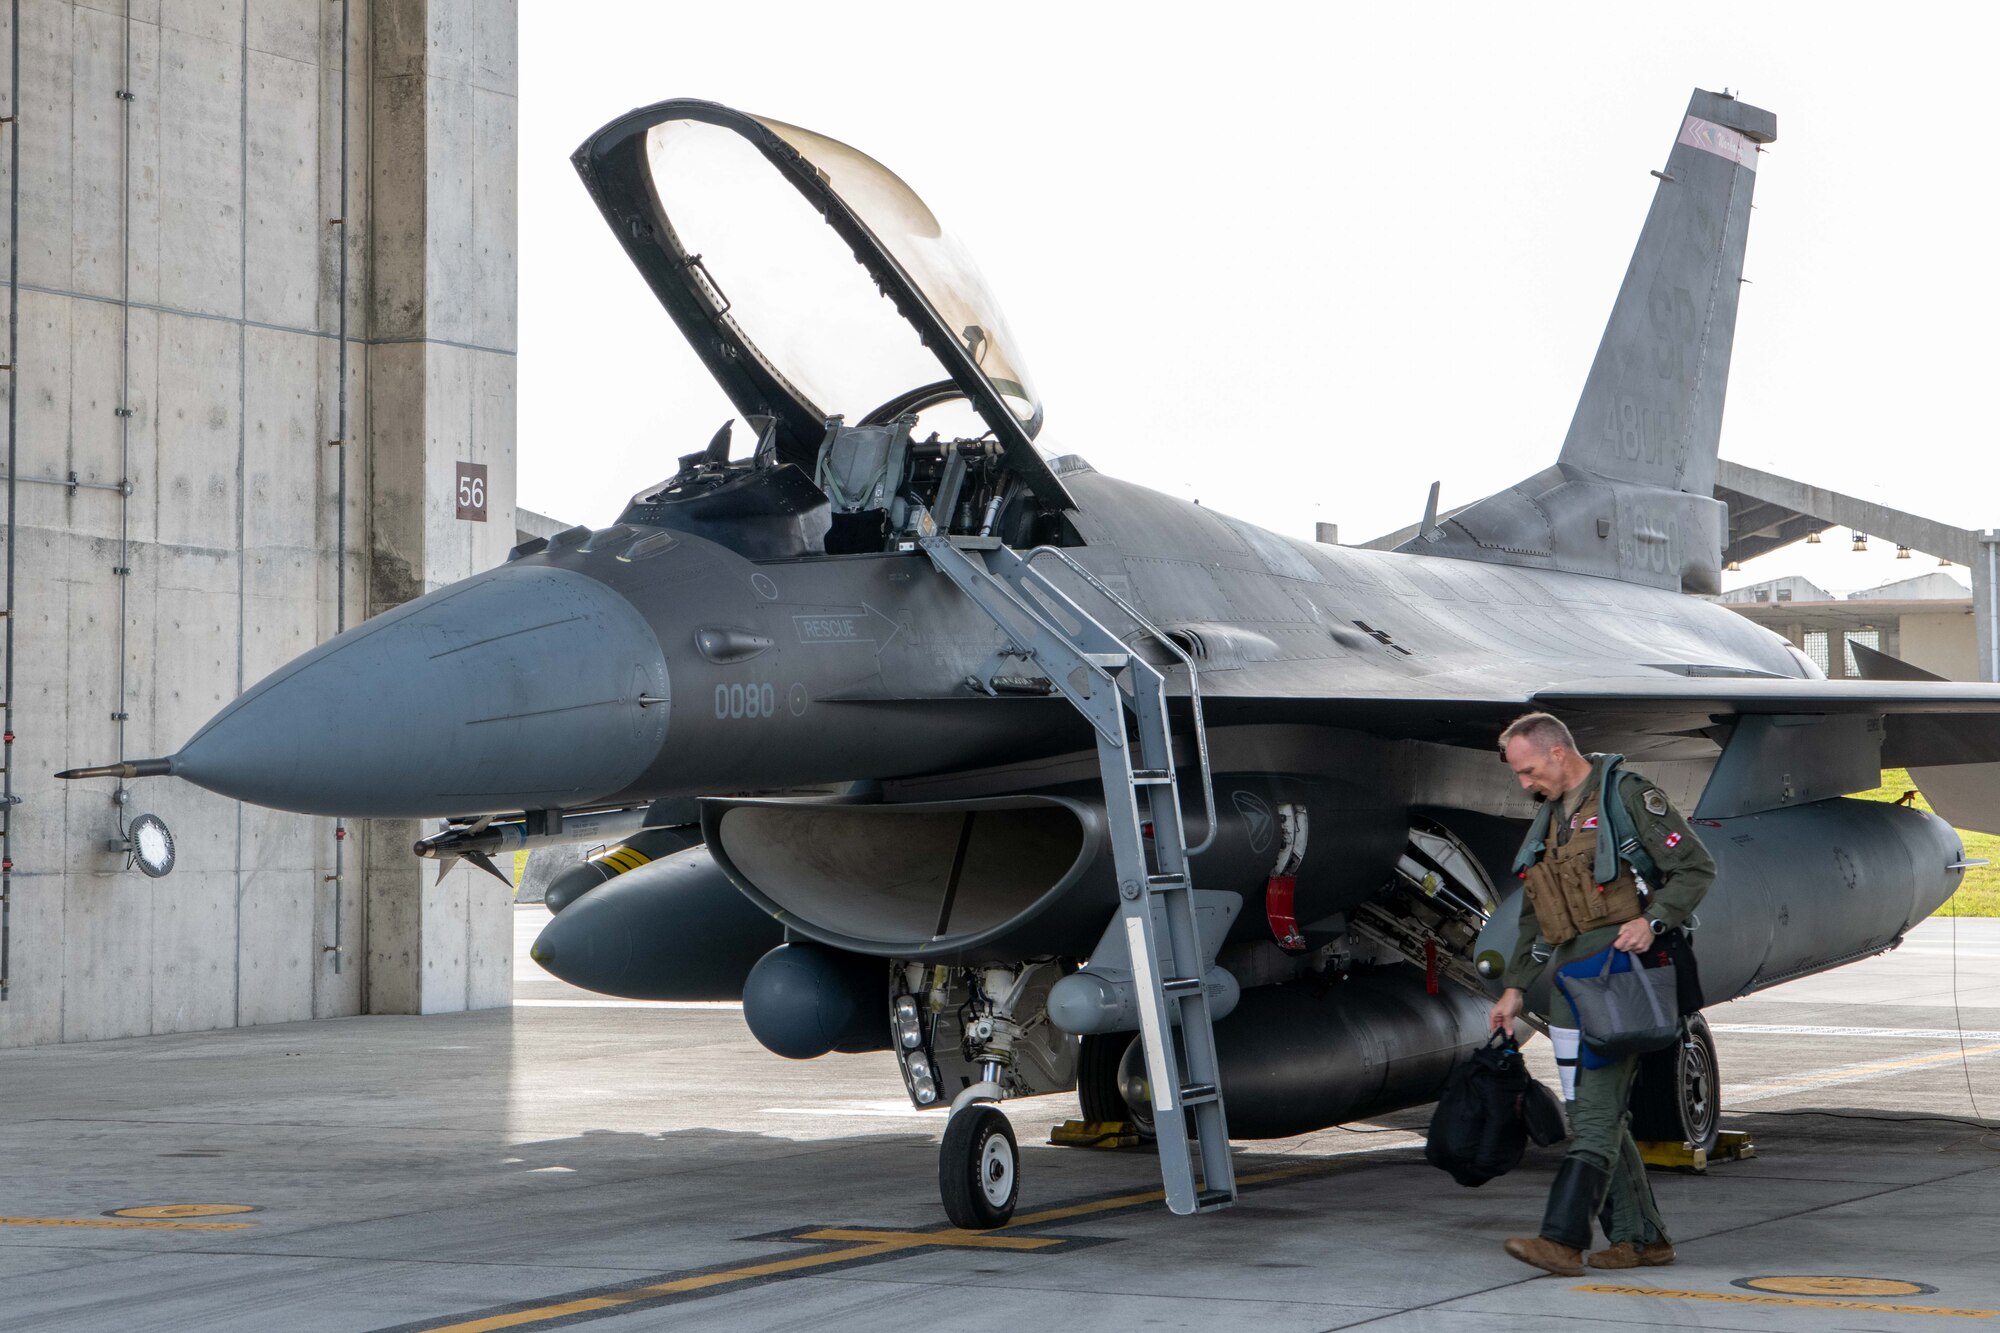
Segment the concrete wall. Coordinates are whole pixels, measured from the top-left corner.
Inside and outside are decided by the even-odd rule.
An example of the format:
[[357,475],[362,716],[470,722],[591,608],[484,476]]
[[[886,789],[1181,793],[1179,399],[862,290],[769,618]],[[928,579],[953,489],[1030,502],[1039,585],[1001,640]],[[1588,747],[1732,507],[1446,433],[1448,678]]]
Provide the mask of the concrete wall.
[[[0,391],[19,395],[15,731],[11,978],[0,1012],[0,1045],[92,1039],[376,1011],[410,1011],[504,1002],[508,963],[484,895],[461,870],[434,889],[375,849],[408,834],[354,828],[335,884],[333,823],[240,805],[172,780],[139,780],[122,808],[111,780],[57,784],[55,769],[170,753],[230,697],[335,630],[337,565],[338,256],[350,253],[347,622],[497,561],[513,538],[514,46],[513,0],[351,0],[349,200],[344,228],[339,217],[340,0],[131,0],[21,0],[20,117],[20,227],[20,364]],[[123,818],[150,809],[175,830],[179,864],[165,880],[144,879],[110,848]],[[458,458],[488,462],[494,491],[488,524],[455,521],[447,495]],[[336,893],[340,900],[342,964],[332,954]],[[83,488],[37,484],[74,473]]]

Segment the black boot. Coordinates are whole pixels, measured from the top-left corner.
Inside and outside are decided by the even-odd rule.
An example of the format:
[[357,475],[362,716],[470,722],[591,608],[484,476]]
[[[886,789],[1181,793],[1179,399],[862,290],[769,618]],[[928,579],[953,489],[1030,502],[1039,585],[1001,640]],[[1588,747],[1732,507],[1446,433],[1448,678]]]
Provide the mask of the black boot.
[[1605,1170],[1576,1156],[1568,1156],[1563,1161],[1552,1184],[1540,1233],[1542,1237],[1579,1251],[1588,1250],[1592,1240],[1592,1221],[1606,1195],[1610,1178]]

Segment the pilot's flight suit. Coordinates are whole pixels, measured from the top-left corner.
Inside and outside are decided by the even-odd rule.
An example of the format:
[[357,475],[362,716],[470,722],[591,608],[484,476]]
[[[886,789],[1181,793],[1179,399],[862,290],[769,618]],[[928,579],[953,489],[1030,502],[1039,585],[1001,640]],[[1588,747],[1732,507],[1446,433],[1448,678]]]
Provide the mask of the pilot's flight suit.
[[[1591,775],[1532,828],[1517,865],[1525,881],[1517,943],[1504,973],[1503,986],[1525,990],[1547,966],[1560,966],[1605,950],[1623,923],[1641,915],[1652,921],[1656,933],[1683,925],[1716,877],[1714,862],[1684,818],[1655,786],[1636,773],[1617,768],[1616,793],[1639,845],[1626,853],[1650,858],[1656,873],[1642,887],[1626,854],[1600,856],[1600,838],[1615,845],[1612,823],[1599,805],[1607,770],[1618,766],[1620,755],[1591,755]],[[1593,1215],[1599,1212],[1607,1240],[1643,1249],[1667,1240],[1630,1128],[1628,1100],[1638,1057],[1631,1054],[1595,1068],[1580,1068],[1575,1018],[1558,988],[1550,1004],[1551,1036],[1562,1071],[1572,1133],[1570,1149],[1554,1181],[1540,1235],[1581,1252],[1590,1249]]]

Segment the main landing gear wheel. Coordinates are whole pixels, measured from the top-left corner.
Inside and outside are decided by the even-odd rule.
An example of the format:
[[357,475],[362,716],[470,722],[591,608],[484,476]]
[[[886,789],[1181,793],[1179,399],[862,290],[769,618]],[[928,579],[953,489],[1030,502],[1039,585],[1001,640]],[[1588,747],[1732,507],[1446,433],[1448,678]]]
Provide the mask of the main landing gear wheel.
[[1717,1145],[1720,1126],[1720,1090],[1719,1063],[1714,1039],[1705,1018],[1698,1014],[1688,1018],[1682,1038],[1672,1046],[1641,1057],[1630,1101],[1633,1137],[1643,1141],[1682,1142],[1711,1153]]
[[991,1104],[972,1104],[951,1115],[940,1150],[939,1183],[942,1202],[949,1220],[958,1228],[984,1231],[1005,1225],[1013,1214],[1018,1196],[1019,1181],[1018,1150],[1015,1135],[1005,1115]]
[[1077,1089],[1081,1117],[1085,1122],[1098,1123],[1129,1120],[1130,1114],[1121,1084],[1120,1065],[1126,1049],[1136,1039],[1129,1033],[1085,1035],[1081,1040],[1077,1071]]

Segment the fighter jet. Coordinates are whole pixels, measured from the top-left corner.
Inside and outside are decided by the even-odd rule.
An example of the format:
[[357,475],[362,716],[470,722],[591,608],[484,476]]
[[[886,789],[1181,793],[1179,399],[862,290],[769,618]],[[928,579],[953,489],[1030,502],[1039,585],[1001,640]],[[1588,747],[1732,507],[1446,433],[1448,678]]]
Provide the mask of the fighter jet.
[[[1776,118],[1729,95],[1696,90],[1677,129],[1574,418],[1553,462],[1516,485],[1449,514],[1432,511],[1393,549],[1341,548],[1278,534],[1037,449],[1044,410],[1016,341],[970,258],[897,175],[846,144],[779,121],[689,99],[634,110],[588,138],[573,160],[615,236],[740,415],[605,527],[524,543],[505,564],[362,623],[256,684],[170,757],[65,776],[170,774],[244,801],[313,814],[447,819],[417,850],[439,858],[577,838],[629,840],[564,887],[533,955],[558,976],[613,995],[741,999],[750,1031],[779,1056],[893,1050],[912,1104],[947,1111],[939,1190],[954,1223],[990,1228],[1012,1215],[1021,1179],[1006,1099],[1076,1090],[1086,1120],[1137,1120],[1157,1138],[1169,1207],[1194,1213],[1234,1198],[1229,1140],[1290,1135],[1425,1102],[1476,1043],[1515,912],[1510,862],[1532,808],[1493,748],[1503,724],[1530,708],[1561,714],[1589,748],[1622,753],[1695,816],[1721,870],[1694,936],[1707,1003],[1887,950],[1952,894],[1968,861],[1953,826],[2000,829],[2000,686],[1907,679],[1834,681],[1782,638],[1692,594],[1716,593],[1727,514],[1712,489],[1753,190]],[[1705,1023],[1648,1066],[1635,1102],[1643,1136],[1713,1143],[1719,1070]],[[1908,766],[1946,818],[1846,797],[1875,785],[1883,765]]]

